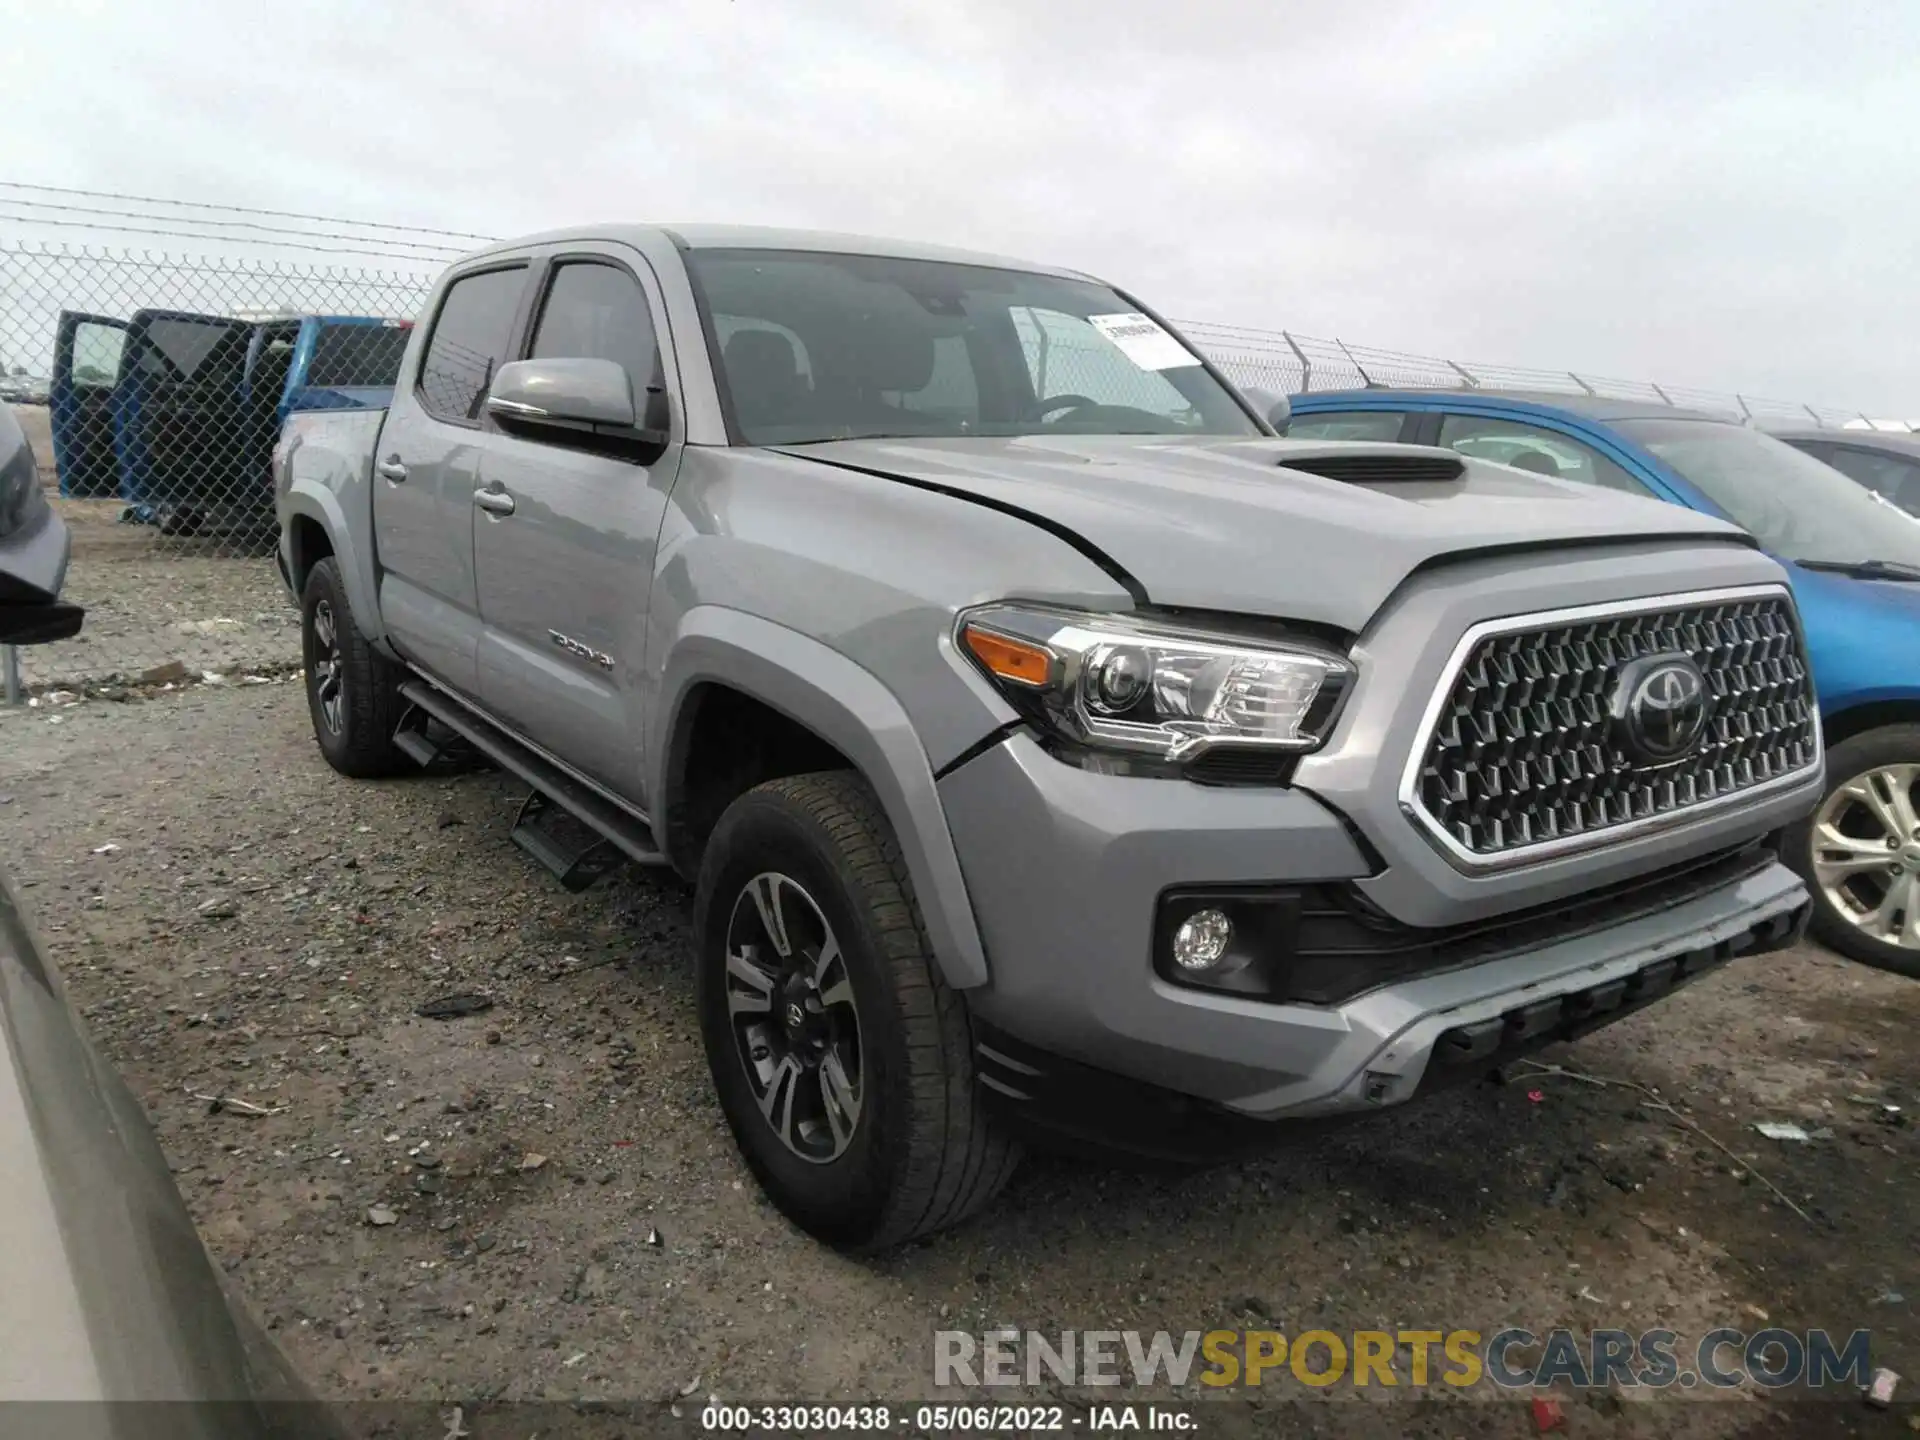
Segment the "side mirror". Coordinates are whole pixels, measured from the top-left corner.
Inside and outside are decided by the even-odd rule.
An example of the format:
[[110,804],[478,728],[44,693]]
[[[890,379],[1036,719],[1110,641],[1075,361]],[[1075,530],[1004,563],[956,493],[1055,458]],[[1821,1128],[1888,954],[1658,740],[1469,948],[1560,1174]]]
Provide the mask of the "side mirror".
[[0,600],[0,644],[13,645],[44,644],[71,638],[79,633],[83,625],[84,611],[81,607],[58,601],[42,603],[8,603]]
[[626,370],[613,360],[581,358],[516,361],[502,366],[493,379],[486,404],[488,412],[503,425],[537,428],[550,425],[633,428],[636,418],[632,392]]
[[1257,388],[1248,390],[1244,393],[1276,432],[1283,435],[1287,432],[1290,423],[1291,409],[1288,397]]

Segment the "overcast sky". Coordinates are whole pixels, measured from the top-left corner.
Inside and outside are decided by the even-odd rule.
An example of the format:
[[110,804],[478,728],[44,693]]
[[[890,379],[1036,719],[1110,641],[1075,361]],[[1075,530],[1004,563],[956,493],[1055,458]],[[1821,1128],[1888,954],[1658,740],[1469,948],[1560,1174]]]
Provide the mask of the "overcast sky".
[[1687,0],[1377,0],[1345,5],[1240,0],[531,0],[515,5],[283,0],[71,0],[11,7],[0,65],[0,178],[505,233],[601,219],[773,222],[932,239],[1086,268],[1128,285],[1165,312],[1491,362],[1564,368],[1920,415],[1920,2],[1691,3]]

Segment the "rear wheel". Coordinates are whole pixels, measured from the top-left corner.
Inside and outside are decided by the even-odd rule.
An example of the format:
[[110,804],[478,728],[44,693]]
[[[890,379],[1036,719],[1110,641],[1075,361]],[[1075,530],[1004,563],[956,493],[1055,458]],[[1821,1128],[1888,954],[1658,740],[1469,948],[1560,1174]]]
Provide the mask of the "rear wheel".
[[397,691],[404,674],[401,667],[375,650],[354,622],[334,557],[320,559],[309,571],[302,598],[302,639],[305,685],[316,740],[324,757],[336,771],[354,778],[371,778],[404,772],[417,767],[392,742],[403,703]]
[[1843,955],[1874,967],[1920,978],[1920,725],[1895,725],[1857,735],[1831,748],[1826,755],[1830,789],[1813,816],[1791,831],[1789,857],[1814,894],[1813,929],[1818,938]]
[[956,1223],[986,1205],[1012,1175],[1018,1152],[983,1113],[975,1090],[971,1028],[964,1002],[945,985],[929,948],[897,841],[866,784],[852,773],[832,772],[771,780],[739,798],[724,813],[706,847],[696,898],[697,1002],[705,1047],[721,1105],[749,1167],[776,1206],[807,1231],[833,1244],[871,1252]]

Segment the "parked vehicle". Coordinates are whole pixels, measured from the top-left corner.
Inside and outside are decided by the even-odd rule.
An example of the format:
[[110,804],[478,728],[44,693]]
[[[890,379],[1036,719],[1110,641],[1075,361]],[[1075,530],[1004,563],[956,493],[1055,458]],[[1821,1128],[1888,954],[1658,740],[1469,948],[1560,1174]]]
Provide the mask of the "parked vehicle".
[[128,502],[130,519],[159,524],[168,531],[247,530],[272,525],[271,452],[285,417],[298,411],[385,405],[405,345],[409,322],[362,317],[310,316],[260,320],[161,310],[141,310],[128,321],[64,311],[57,326],[51,422],[62,495],[118,497]]
[[[10,1433],[243,1440],[339,1433],[209,1262],[141,1108],[87,1037],[25,919],[12,881],[0,870],[0,1214],[5,1215],[5,1283],[0,1285],[0,1396]],[[0,402],[0,644],[23,645],[70,637],[82,626],[82,610],[59,599],[69,551],[68,532],[41,489],[32,453],[11,411]]]
[[46,405],[49,400],[49,383],[45,378],[28,375],[23,372],[10,375],[0,375],[0,402],[33,405]]
[[[613,227],[503,244],[459,262],[436,286],[388,410],[294,415],[276,457],[282,569],[301,606],[308,696],[320,752],[346,776],[390,775],[464,740],[533,787],[515,838],[572,885],[590,880],[606,848],[695,881],[697,1010],[719,1100],[749,1165],[784,1212],[830,1242],[871,1249],[960,1220],[1010,1175],[1020,1134],[1062,1135],[1164,1156],[1202,1154],[1289,1117],[1372,1111],[1632,1010],[1726,959],[1791,943],[1809,902],[1769,841],[1823,792],[1817,721],[1794,607],[1780,568],[1723,520],[1540,480],[1434,449],[1287,443],[1178,335],[1126,294],[1082,275],[930,247],[781,231]],[[567,843],[552,813],[569,813],[594,843]]]
[[1821,939],[1847,956],[1903,974],[1920,975],[1920,643],[1920,528],[1908,526],[1849,480],[1783,442],[1720,417],[1633,401],[1482,391],[1372,390],[1294,396],[1290,436],[1366,438],[1430,443],[1592,487],[1654,497],[1737,522],[1787,567],[1803,616],[1828,750],[1828,790],[1815,816],[1792,831],[1787,857],[1815,892],[1814,928]]
[[1920,517],[1920,435],[1870,430],[1842,430],[1807,428],[1770,428],[1769,434],[1829,465],[1911,515]]

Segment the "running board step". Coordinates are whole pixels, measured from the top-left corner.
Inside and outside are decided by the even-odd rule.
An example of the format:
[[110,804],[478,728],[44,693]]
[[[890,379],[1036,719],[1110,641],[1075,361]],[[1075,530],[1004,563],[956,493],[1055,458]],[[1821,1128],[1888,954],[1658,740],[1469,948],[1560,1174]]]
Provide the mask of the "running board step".
[[529,790],[509,834],[513,842],[554,874],[564,888],[571,892],[580,892],[617,867],[622,857],[612,842],[566,811],[552,803],[540,790]]
[[443,773],[488,767],[491,763],[465,737],[416,704],[410,703],[402,714],[393,737],[394,745],[424,769]]
[[[399,692],[411,706],[447,728],[487,758],[525,782],[534,793],[523,804],[511,835],[515,843],[554,873],[568,889],[582,889],[613,867],[614,850],[639,865],[665,865],[646,824],[589,784],[572,775],[424,681],[416,679],[403,682]],[[591,833],[584,838],[563,834],[568,817]],[[395,742],[413,756],[415,752],[397,731]],[[422,746],[433,744],[422,736]]]

